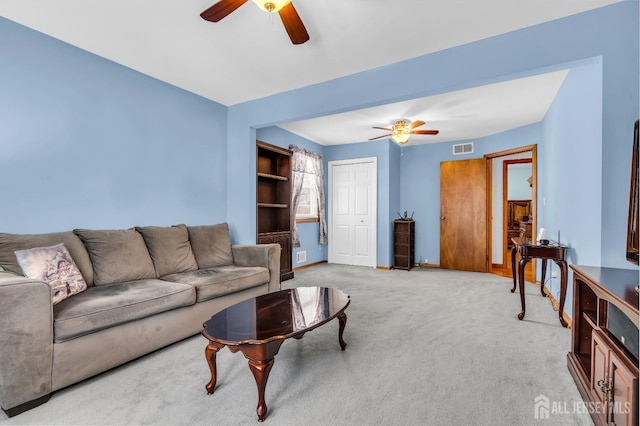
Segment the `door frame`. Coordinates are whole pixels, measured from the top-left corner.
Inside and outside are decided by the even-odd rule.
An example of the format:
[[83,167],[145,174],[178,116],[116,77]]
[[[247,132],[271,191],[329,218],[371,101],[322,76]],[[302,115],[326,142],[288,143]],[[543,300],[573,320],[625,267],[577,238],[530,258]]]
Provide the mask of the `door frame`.
[[[487,167],[487,178],[488,182],[492,182],[492,160],[497,158],[525,152],[531,152],[532,174],[532,198],[531,209],[533,217],[532,222],[532,228],[535,235],[537,228],[537,144],[534,144],[483,155],[485,156]],[[493,234],[492,229],[492,216],[493,218],[492,203],[493,196],[492,189],[492,185],[488,185],[487,192],[487,252],[489,255],[487,258],[487,271],[494,272],[491,259]],[[536,279],[536,260],[531,259],[534,283]],[[498,195],[503,198],[503,193]],[[503,263],[508,259],[503,259]]]
[[346,165],[368,163],[373,163],[373,171],[374,183],[372,201],[373,207],[372,211],[373,219],[373,236],[371,240],[369,248],[375,254],[372,267],[377,268],[377,229],[378,225],[377,210],[378,187],[377,174],[377,157],[365,157],[352,159],[328,161],[328,208],[329,212],[328,217],[328,263],[333,263],[333,236],[334,232],[333,225],[334,220],[333,217],[333,167]]

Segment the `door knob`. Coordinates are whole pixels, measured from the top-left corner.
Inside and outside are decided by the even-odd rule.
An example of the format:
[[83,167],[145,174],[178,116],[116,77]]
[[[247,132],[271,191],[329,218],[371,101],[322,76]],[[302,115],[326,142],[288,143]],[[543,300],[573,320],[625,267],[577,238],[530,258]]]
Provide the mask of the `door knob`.
[[364,220],[359,221],[362,223],[364,223]]
[[445,216],[441,216],[440,219],[444,221],[445,220]]

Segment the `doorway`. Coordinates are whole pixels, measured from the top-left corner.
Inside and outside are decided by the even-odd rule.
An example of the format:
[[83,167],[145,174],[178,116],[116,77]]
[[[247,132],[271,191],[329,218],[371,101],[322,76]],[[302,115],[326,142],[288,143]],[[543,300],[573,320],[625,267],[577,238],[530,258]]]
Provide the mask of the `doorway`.
[[[490,185],[490,189],[487,204],[489,212],[487,222],[488,232],[489,272],[502,276],[511,277],[511,237],[520,235],[520,227],[532,236],[536,227],[537,205],[537,149],[536,144],[486,155]],[[514,170],[520,167],[528,168],[530,164],[530,170],[520,172],[529,176],[525,178],[527,188],[523,188],[523,183],[517,181],[523,178],[514,177],[514,181],[509,184],[510,169]],[[535,258],[527,267],[525,275],[525,281],[535,282]],[[509,196],[509,186],[520,187],[520,195]]]
[[[512,239],[520,237],[532,238],[532,211],[531,207],[532,199],[532,161],[529,155],[529,158],[507,159],[503,161],[503,244],[503,269],[507,270],[507,275],[512,276],[511,253],[514,245]],[[531,265],[527,264],[525,271],[525,278],[531,281],[532,273]]]
[[329,182],[329,245],[328,250],[329,262],[350,265],[376,267],[377,261],[377,157],[350,160],[334,161],[328,162]]

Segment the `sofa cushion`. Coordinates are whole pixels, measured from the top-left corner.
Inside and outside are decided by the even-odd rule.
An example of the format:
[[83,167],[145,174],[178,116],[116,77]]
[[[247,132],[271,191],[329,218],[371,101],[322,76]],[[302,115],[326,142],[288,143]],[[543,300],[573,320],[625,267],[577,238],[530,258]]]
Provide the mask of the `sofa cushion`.
[[198,268],[189,240],[189,235],[185,225],[177,225],[170,227],[163,227],[151,226],[134,228],[142,235],[154,265],[157,276],[161,276],[176,273],[187,271],[192,271]]
[[232,253],[228,227],[227,222],[215,225],[199,226],[189,226],[187,227],[192,248],[198,267],[202,269],[233,264],[233,257]]
[[145,279],[114,284],[97,286],[90,288],[85,291],[54,306],[54,342],[60,342],[120,324],[132,321],[176,308],[192,305],[195,301],[195,292],[194,287],[184,284],[153,279]]
[[73,231],[78,235],[84,244],[93,264],[94,278],[95,285],[102,285],[143,279],[156,278],[154,266],[142,236],[133,229],[123,230],[97,230],[77,229]]
[[14,252],[21,250],[51,246],[62,243],[64,244],[83,276],[85,281],[89,286],[93,285],[93,271],[91,261],[87,252],[81,240],[72,231],[42,234],[16,234],[0,233],[0,265],[4,269],[24,276],[23,271],[18,262]]
[[164,276],[160,278],[163,280],[188,284],[195,287],[196,291],[196,301],[199,302],[211,299],[257,286],[269,282],[269,269],[262,267],[239,267],[232,265],[203,269]]
[[15,255],[26,277],[46,282],[50,285],[52,294],[52,302],[54,305],[66,299],[87,289],[87,285],[69,252],[62,242],[56,245],[48,247],[40,247],[29,249],[16,251]]

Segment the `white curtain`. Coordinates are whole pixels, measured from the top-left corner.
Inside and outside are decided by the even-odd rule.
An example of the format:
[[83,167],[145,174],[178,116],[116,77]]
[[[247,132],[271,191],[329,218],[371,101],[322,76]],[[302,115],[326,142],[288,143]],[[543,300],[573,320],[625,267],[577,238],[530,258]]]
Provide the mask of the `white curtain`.
[[294,248],[300,248],[299,235],[297,225],[295,221],[295,213],[299,204],[301,190],[305,178],[312,178],[316,190],[319,215],[319,240],[320,244],[326,245],[328,240],[325,213],[324,178],[322,157],[320,154],[300,148],[295,145],[290,145],[289,149],[293,152],[292,163],[293,186],[292,193],[293,223],[293,228],[292,243]]

